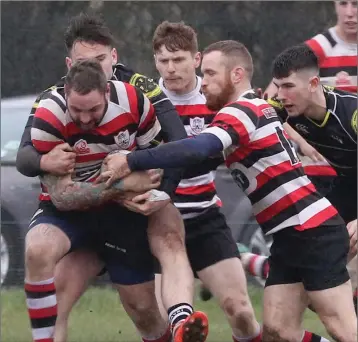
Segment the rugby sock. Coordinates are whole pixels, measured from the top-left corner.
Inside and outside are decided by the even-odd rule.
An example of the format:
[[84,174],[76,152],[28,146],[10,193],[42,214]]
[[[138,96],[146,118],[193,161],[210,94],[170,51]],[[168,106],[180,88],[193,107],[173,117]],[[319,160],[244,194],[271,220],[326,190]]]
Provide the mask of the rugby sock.
[[170,325],[169,327],[169,324],[165,332],[159,337],[142,337],[142,341],[145,342],[170,342],[172,337]]
[[262,279],[266,280],[269,272],[269,268],[268,257],[255,254],[248,252],[241,254],[241,260],[244,268],[246,272],[247,272],[251,275],[262,278]]
[[27,306],[31,324],[33,340],[35,342],[54,342],[54,337],[55,325],[57,317],[57,306],[56,291],[54,281],[54,277],[43,281],[33,282],[25,281],[25,289]]
[[325,338],[310,332],[306,331],[305,330],[302,340],[302,342],[330,342],[329,340],[325,339]]
[[168,309],[168,311],[169,321],[172,327],[174,327],[179,323],[183,321],[193,313],[193,308],[190,304],[186,303],[180,303],[178,304],[173,306]]

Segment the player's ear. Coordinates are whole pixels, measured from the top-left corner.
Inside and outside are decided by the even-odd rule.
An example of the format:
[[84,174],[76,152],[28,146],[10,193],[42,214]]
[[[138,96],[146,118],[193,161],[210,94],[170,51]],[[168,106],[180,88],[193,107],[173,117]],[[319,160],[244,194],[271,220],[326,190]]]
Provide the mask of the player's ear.
[[70,69],[73,63],[72,64],[72,59],[70,57],[66,57],[65,60],[66,65],[68,69]]
[[113,65],[117,64],[118,60],[118,54],[116,48],[113,48],[111,52],[112,63]]
[[314,76],[310,78],[309,83],[309,90],[310,92],[314,92],[319,88],[320,82],[319,76]]
[[200,52],[196,52],[193,57],[194,57],[194,64],[195,68],[198,68],[200,66],[201,60],[201,54]]
[[233,83],[234,84],[238,84],[243,79],[245,70],[241,67],[239,66],[237,66],[233,68],[231,72],[231,79]]

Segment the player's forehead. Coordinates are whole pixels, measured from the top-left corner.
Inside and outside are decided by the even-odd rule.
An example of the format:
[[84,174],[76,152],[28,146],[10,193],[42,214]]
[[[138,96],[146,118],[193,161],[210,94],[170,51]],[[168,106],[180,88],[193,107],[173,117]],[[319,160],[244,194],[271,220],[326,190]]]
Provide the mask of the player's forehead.
[[107,45],[99,44],[101,43],[82,41],[76,41],[73,45],[72,49],[71,50],[71,57],[74,59],[81,59],[96,58],[102,55],[106,55],[110,53],[111,49],[111,47]]
[[185,51],[187,50],[180,49],[173,51],[169,51],[164,44],[158,50],[156,53],[157,58],[160,59],[169,59],[186,58],[192,55],[190,51]]
[[213,51],[203,55],[201,69],[203,72],[210,69],[211,70],[215,70],[217,71],[224,68],[225,64],[224,61],[225,57],[223,55],[220,51]]
[[274,77],[273,80],[274,84],[279,85],[287,84],[289,83],[296,84],[301,81],[302,81],[302,73],[298,72],[291,72],[287,77],[277,78]]

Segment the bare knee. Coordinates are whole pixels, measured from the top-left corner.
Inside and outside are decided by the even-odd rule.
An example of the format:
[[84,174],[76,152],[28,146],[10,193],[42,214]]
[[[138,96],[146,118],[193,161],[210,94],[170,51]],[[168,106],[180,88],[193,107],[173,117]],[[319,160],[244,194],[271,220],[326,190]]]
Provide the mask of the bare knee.
[[240,327],[242,331],[247,331],[252,325],[255,320],[254,313],[252,307],[249,302],[245,299],[236,299],[232,297],[228,296],[223,300],[221,302],[221,306],[226,315],[233,321],[236,323],[235,326]]
[[[25,263],[27,268],[34,268],[41,269],[50,266],[54,267],[58,260],[67,252],[70,243],[68,239],[58,228],[43,224],[40,224],[30,230],[26,236],[25,247]],[[50,231],[54,228],[57,231]],[[59,232],[62,234],[57,234]]]

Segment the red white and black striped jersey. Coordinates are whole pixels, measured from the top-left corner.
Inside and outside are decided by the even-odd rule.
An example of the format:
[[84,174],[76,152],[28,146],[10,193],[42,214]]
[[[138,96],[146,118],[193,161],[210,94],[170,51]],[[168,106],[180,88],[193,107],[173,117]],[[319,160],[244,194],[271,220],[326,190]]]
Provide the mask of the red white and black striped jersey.
[[[157,144],[156,138],[161,131],[161,127],[155,115],[154,107],[141,91],[133,86],[119,81],[109,81],[110,87],[110,100],[103,118],[99,125],[91,131],[82,131],[73,121],[67,110],[63,87],[53,87],[43,94],[35,112],[31,132],[31,137],[34,147],[41,153],[47,153],[57,145],[66,142],[73,147],[76,153],[76,160],[74,181],[87,182],[93,182],[99,175],[102,163],[107,154],[115,150],[133,150],[137,148],[146,148],[153,144]],[[50,200],[49,196],[44,188],[40,200]]]
[[342,40],[337,34],[336,29],[333,27],[327,31],[317,35],[311,39],[305,42],[315,53],[319,60],[320,72],[320,76],[322,84],[332,86],[342,90],[348,91],[356,93],[357,91],[357,43],[348,43]]
[[[221,206],[221,201],[217,195],[214,181],[216,172],[212,171],[208,173],[204,173],[189,179],[182,179],[178,186],[173,200],[175,205],[181,212],[183,219],[192,218],[201,214],[207,209],[213,206]],[[201,85],[202,79],[197,76],[197,83],[194,90],[187,94],[181,95],[176,94],[166,89],[162,78],[160,78],[158,83],[160,87],[175,107],[181,118],[187,133],[189,137],[200,134],[213,120],[215,116],[214,112],[209,110],[206,105],[206,99],[201,90]]]
[[327,199],[320,196],[313,185],[303,171],[301,163],[282,125],[274,108],[265,101],[256,97],[253,90],[249,90],[240,96],[237,101],[227,105],[217,113],[212,124],[202,134],[209,133],[216,135],[221,141],[224,147],[226,165],[231,171],[233,178],[248,196],[253,206],[253,212],[266,235],[272,233],[293,225],[298,231],[316,227],[322,224],[337,224],[341,222],[336,210]]

